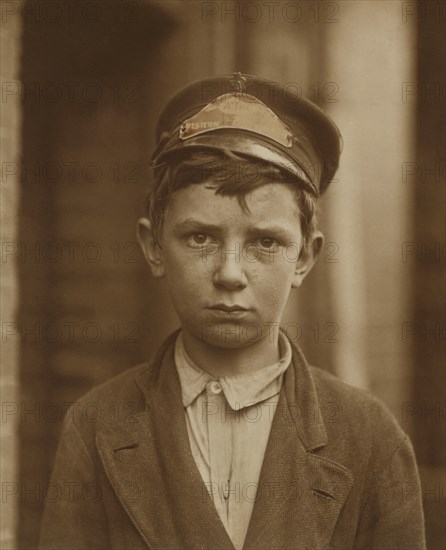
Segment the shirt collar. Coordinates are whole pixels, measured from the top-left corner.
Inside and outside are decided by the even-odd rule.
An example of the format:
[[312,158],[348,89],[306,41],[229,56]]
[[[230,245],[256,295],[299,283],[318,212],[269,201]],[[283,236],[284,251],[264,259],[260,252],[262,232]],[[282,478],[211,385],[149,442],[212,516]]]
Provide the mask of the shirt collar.
[[253,405],[265,400],[279,393],[281,389],[283,374],[291,363],[292,351],[290,343],[284,334],[279,330],[279,346],[280,358],[278,362],[249,373],[215,378],[211,375],[196,365],[188,355],[185,349],[181,331],[176,339],[175,350],[175,362],[181,385],[183,407],[189,407],[193,402],[205,389],[210,380],[218,380],[228,403],[233,410],[241,409],[249,405]]

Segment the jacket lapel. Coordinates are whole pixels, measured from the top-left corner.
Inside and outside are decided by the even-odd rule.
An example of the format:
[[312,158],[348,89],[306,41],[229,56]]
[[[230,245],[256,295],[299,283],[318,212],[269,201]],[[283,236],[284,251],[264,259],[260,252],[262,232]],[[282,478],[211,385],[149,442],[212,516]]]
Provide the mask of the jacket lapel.
[[284,383],[272,427],[259,480],[257,497],[243,550],[278,548],[309,549],[314,550],[328,546],[337,519],[352,486],[352,476],[349,470],[335,462],[320,456],[314,451],[326,445],[327,437],[313,381],[303,355],[296,347],[293,351],[293,362],[286,372]]
[[139,375],[137,382],[146,397],[147,408],[128,420],[105,428],[97,434],[97,447],[106,472],[117,496],[146,544],[151,548],[200,548],[231,549],[233,546],[219,517],[191,453],[181,397],[181,391],[173,356],[173,345],[176,333],[167,340],[150,368]]

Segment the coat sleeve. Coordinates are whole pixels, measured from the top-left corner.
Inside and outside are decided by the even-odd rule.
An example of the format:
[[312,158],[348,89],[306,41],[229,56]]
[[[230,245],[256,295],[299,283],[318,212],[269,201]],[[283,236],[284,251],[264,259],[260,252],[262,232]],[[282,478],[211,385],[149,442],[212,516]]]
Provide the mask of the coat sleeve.
[[424,530],[424,522],[421,490],[414,453],[409,439],[407,435],[381,472],[369,495],[362,513],[354,545],[354,549],[373,550],[393,550],[399,548],[407,550],[422,550],[426,549]]
[[63,548],[67,550],[104,550],[110,547],[108,537],[107,522],[103,507],[101,487],[95,465],[75,424],[74,416],[68,410],[58,448],[50,483],[48,487],[46,503],[41,528],[39,549],[44,550],[59,550]]

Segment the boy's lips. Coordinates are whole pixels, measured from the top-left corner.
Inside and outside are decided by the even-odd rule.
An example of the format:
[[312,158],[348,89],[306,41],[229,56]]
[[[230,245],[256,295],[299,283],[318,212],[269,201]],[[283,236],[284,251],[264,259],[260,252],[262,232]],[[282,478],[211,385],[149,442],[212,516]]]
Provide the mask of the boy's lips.
[[209,309],[222,311],[227,312],[231,312],[248,311],[248,309],[242,306],[236,304],[234,305],[220,304],[216,304],[216,305],[209,307]]
[[226,304],[218,304],[217,306],[213,306],[208,308],[210,315],[216,319],[225,322],[240,320],[247,318],[250,314],[250,310],[237,305],[235,306],[229,306]]

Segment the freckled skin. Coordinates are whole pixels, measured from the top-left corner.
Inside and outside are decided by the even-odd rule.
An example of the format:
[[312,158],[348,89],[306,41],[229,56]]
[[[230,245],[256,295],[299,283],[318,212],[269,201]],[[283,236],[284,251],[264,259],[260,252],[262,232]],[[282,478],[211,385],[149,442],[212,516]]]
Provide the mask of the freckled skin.
[[[303,242],[298,209],[293,192],[287,185],[275,183],[264,185],[246,195],[247,212],[243,210],[236,197],[217,195],[214,190],[205,184],[193,184],[174,193],[166,210],[161,240],[161,256],[170,296],[181,322],[186,349],[194,356],[211,353],[224,365],[226,357],[233,366],[241,358],[241,370],[246,372],[254,357],[267,365],[277,359],[277,329],[292,286],[299,286],[304,276],[295,272],[305,261],[297,258],[297,249],[301,249]],[[249,310],[239,314],[228,314],[209,309],[218,304],[237,305]],[[203,226],[211,224],[212,228]]]

